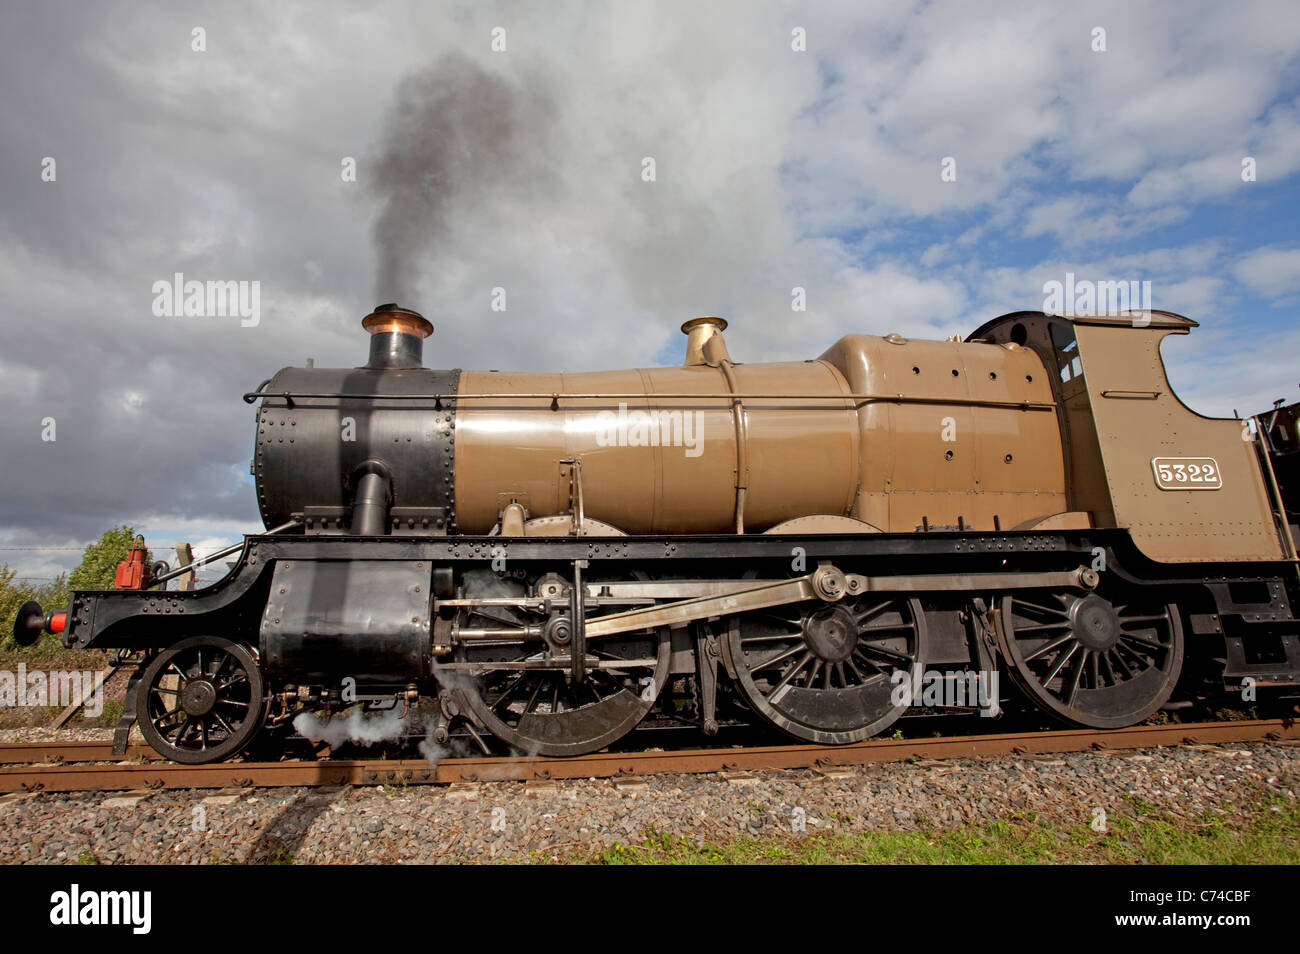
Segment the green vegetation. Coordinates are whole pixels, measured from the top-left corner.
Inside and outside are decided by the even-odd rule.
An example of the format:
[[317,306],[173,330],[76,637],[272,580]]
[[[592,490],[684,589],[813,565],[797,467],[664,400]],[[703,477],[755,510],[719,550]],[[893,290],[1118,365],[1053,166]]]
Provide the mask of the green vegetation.
[[122,717],[124,710],[124,698],[109,698],[104,700],[103,710],[97,720],[101,725],[110,726],[116,726]]
[[7,563],[0,566],[0,612],[5,640],[12,644],[12,628],[18,609],[25,603],[32,600],[40,602],[42,607],[66,605],[69,588],[68,576],[63,574],[53,581],[38,586],[29,581],[18,578],[17,571],[11,570]]
[[[1095,832],[1086,824],[1065,828],[1030,813],[1020,813],[1008,819],[951,828],[841,834],[775,835],[756,838],[739,837],[719,844],[702,843],[654,831],[641,845],[615,845],[594,855],[569,857],[569,862],[603,864],[1197,864],[1300,864],[1300,806],[1272,795],[1246,811],[1225,804],[1226,815],[1210,813],[1196,819],[1163,814],[1146,804],[1132,803],[1137,817],[1112,817],[1107,832]],[[550,861],[543,851],[534,860]]]
[[[68,577],[67,584],[69,590],[112,589],[117,565],[126,559],[136,534],[133,528],[124,525],[106,531],[97,542],[90,545],[85,549],[81,563]],[[152,553],[146,552],[145,563],[152,563]]]
[[[126,558],[136,533],[130,526],[119,526],[107,531],[84,551],[82,559],[75,570],[41,586],[22,579],[7,564],[0,566],[0,651],[0,669],[16,671],[21,663],[29,669],[94,670],[108,666],[109,653],[101,650],[71,651],[64,649],[59,634],[43,634],[33,645],[24,647],[16,644],[12,636],[13,623],[18,610],[26,602],[34,600],[47,612],[66,608],[72,589],[112,589],[117,564]],[[7,707],[0,711],[0,727],[21,728],[47,724],[62,710],[60,705],[44,707]],[[115,725],[122,713],[121,680],[115,680],[116,688],[108,687],[103,711],[98,719],[89,720],[83,711],[74,718],[101,725]]]
[[289,852],[287,848],[280,846],[276,848],[271,856],[265,863],[271,865],[294,865],[297,861],[296,857]]
[[[43,634],[36,644],[29,647],[18,647],[12,639],[12,628],[18,609],[26,602],[35,600],[47,611],[64,608],[67,604],[71,590],[112,589],[117,564],[126,558],[136,533],[130,526],[119,526],[106,531],[98,541],[86,547],[81,562],[73,571],[41,586],[19,579],[17,573],[6,564],[0,566],[0,644],[0,666],[14,667],[20,660],[31,666],[47,665],[57,662],[63,666],[102,664],[102,653],[93,653],[93,659],[77,661],[63,649],[59,637],[54,634]],[[151,560],[153,555],[147,554],[146,559]]]

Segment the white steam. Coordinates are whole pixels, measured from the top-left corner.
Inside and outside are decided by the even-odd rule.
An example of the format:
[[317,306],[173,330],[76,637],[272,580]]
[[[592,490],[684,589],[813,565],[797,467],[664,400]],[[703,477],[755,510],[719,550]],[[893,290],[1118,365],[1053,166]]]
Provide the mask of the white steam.
[[408,717],[394,712],[385,713],[377,718],[366,718],[363,713],[354,711],[346,717],[323,721],[309,713],[302,713],[293,719],[293,728],[301,735],[314,741],[323,741],[332,748],[349,742],[366,746],[397,739],[403,734],[408,722]]

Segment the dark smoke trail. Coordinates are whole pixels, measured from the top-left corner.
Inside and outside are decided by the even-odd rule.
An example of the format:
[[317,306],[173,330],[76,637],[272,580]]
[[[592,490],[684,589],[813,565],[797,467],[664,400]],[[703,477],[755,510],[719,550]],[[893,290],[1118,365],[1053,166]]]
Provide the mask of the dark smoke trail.
[[402,79],[389,114],[383,142],[370,183],[381,209],[372,231],[377,254],[376,301],[415,302],[420,279],[429,274],[457,207],[472,199],[494,199],[499,192],[536,187],[536,178],[545,172],[545,140],[552,110],[541,83],[531,81],[517,85],[478,66],[461,54],[447,55],[431,68]]

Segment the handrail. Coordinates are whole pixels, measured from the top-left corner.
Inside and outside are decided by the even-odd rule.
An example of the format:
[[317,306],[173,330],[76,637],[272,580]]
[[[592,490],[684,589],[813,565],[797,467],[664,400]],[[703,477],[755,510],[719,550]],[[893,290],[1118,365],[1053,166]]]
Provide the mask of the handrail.
[[[247,535],[244,540],[215,552],[199,560],[194,560],[190,563],[158,576],[150,582],[148,589],[168,581],[185,573],[194,571],[224,557],[242,550],[247,542]],[[291,520],[267,531],[265,535],[272,535],[299,525],[299,521]]]
[[[542,400],[550,402],[545,406],[523,410],[558,410],[559,400],[627,400],[631,399],[714,400],[730,403],[736,400],[823,400],[830,403],[820,406],[770,408],[776,410],[825,409],[844,409],[843,401],[852,401],[858,405],[877,402],[989,407],[1029,410],[1055,410],[1056,402],[1019,401],[996,401],[957,397],[920,397],[903,394],[850,393],[844,394],[816,393],[723,392],[719,393],[652,392],[529,392],[507,393],[353,394],[318,392],[249,392],[242,397],[249,403],[261,398],[375,401],[380,400],[445,400],[459,403],[469,400]],[[749,406],[745,410],[762,410],[766,408]]]

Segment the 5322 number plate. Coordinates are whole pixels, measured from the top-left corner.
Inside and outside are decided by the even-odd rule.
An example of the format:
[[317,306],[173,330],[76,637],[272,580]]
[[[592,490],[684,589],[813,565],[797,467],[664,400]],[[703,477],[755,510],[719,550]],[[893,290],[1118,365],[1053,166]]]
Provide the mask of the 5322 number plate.
[[1158,457],[1152,459],[1152,467],[1157,486],[1163,490],[1215,490],[1223,488],[1222,477],[1216,460],[1212,458],[1172,457]]

